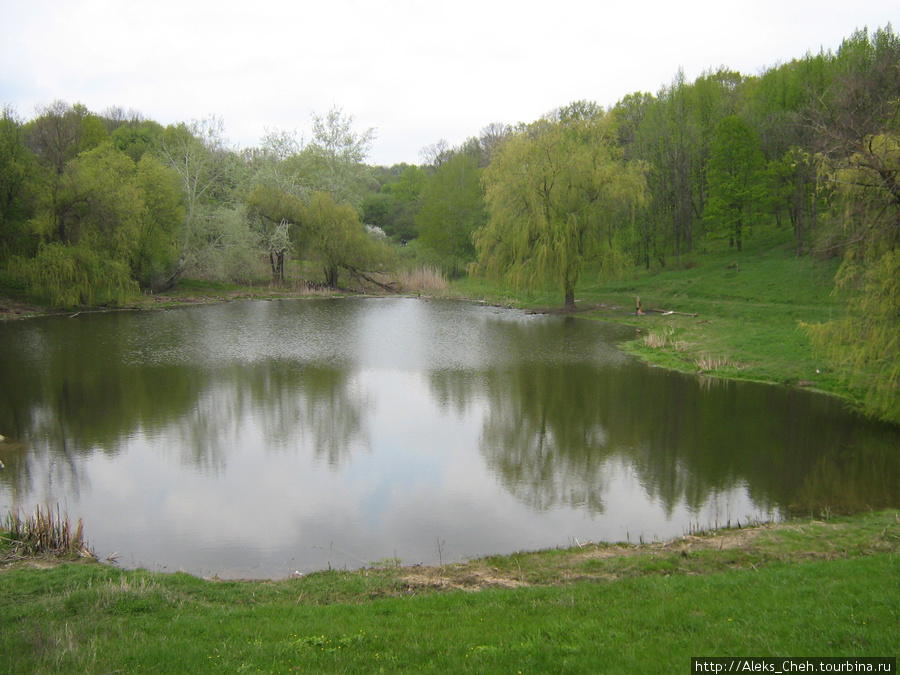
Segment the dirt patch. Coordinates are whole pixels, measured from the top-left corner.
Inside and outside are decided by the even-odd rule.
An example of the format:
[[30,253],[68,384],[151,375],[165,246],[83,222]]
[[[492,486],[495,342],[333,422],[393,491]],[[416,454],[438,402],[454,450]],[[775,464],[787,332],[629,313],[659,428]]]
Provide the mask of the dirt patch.
[[771,529],[771,525],[758,527],[719,531],[703,536],[689,535],[668,541],[632,546],[614,546],[598,545],[582,554],[576,555],[575,560],[601,559],[605,558],[675,552],[687,554],[691,552],[702,550],[728,550],[745,547],[758,538],[762,532]]
[[48,313],[46,309],[33,305],[5,298],[0,298],[0,320],[19,319]]
[[515,588],[530,585],[520,579],[514,578],[510,575],[502,573],[498,570],[472,569],[470,565],[458,566],[449,565],[441,567],[421,567],[402,574],[402,582],[410,589],[422,589],[459,590],[476,591],[491,588]]
[[23,557],[14,555],[10,555],[5,557],[0,557],[0,573],[11,570],[26,569],[33,569],[44,570],[53,569],[62,564],[101,564],[97,559],[87,556],[77,556],[55,557],[50,556],[30,557]]

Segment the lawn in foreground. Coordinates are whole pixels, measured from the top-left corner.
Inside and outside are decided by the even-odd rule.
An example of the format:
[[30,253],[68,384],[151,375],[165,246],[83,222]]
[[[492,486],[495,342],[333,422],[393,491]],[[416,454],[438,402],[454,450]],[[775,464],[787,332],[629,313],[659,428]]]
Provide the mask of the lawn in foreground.
[[348,572],[332,571],[281,581],[223,582],[140,571],[124,571],[100,564],[68,564],[47,569],[12,567],[0,573],[0,653],[9,672],[182,672],[211,668],[226,672],[688,672],[691,656],[896,656],[900,650],[900,513],[884,512],[824,523],[800,523],[759,529],[733,546],[723,533],[646,546],[600,546],[492,558],[429,570],[389,567]]

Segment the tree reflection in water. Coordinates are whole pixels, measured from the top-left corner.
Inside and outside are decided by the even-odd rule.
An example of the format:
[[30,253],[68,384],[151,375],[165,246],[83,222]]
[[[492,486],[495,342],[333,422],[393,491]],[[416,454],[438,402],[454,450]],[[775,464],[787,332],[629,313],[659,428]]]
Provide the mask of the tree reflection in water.
[[[294,559],[311,541],[326,547],[335,536],[365,544],[433,548],[434,537],[456,533],[462,555],[496,552],[507,531],[515,532],[506,547],[557,545],[575,529],[618,538],[622,521],[651,522],[681,533],[699,515],[733,507],[782,514],[900,506],[899,430],[856,418],[835,399],[797,390],[682,375],[643,366],[620,353],[614,345],[630,331],[589,321],[537,316],[461,303],[401,299],[281,303],[256,302],[147,313],[113,313],[0,324],[0,433],[14,440],[0,444],[0,500],[27,508],[48,498],[65,502],[70,511],[98,509],[111,527],[137,528],[149,509],[160,509],[154,531],[183,530],[185,542],[202,539],[196,528],[225,538],[197,556]],[[117,541],[127,536],[119,529],[106,535]]]

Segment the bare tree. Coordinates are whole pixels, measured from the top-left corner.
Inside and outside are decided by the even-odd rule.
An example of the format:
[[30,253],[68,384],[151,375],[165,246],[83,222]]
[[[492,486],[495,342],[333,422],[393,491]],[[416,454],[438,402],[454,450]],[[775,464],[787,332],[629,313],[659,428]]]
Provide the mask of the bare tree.
[[448,142],[444,139],[441,139],[435,143],[425,147],[420,150],[419,155],[425,164],[436,170],[453,156],[453,152]]

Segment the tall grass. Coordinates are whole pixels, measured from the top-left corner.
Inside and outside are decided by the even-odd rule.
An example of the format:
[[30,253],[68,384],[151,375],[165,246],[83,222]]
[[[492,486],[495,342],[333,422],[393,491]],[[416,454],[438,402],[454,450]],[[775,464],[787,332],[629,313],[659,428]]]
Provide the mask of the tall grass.
[[74,556],[95,558],[83,537],[83,521],[79,518],[74,527],[67,513],[63,513],[57,503],[55,510],[49,503],[45,507],[38,506],[32,514],[23,516],[18,509],[9,513],[0,524],[0,537],[3,541],[3,558],[53,557]]
[[669,326],[657,331],[651,331],[643,337],[643,342],[648,348],[659,349],[674,345],[673,344],[672,337],[674,333],[674,328]]
[[449,289],[449,284],[441,270],[433,266],[425,264],[419,267],[401,272],[398,279],[401,289],[407,293],[426,293],[430,294],[441,293],[445,293]]

